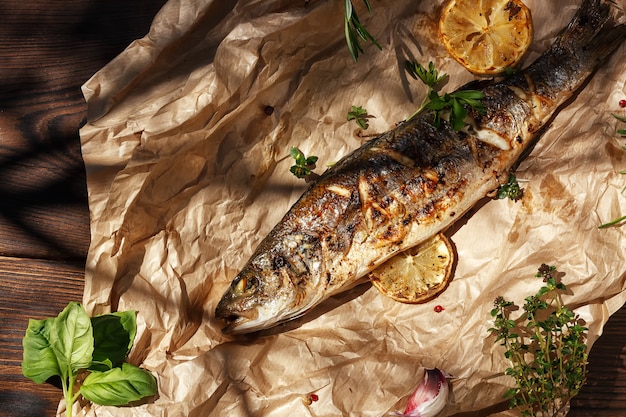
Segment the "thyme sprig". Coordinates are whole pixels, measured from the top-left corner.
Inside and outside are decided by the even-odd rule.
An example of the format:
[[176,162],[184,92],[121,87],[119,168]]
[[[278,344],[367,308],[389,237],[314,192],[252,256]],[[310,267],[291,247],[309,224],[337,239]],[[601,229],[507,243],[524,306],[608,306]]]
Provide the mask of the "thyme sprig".
[[509,173],[508,181],[500,186],[497,191],[497,199],[509,199],[513,201],[518,201],[523,197],[524,189],[520,186],[518,181],[516,177],[513,173]]
[[468,114],[467,107],[471,108],[481,114],[485,112],[484,106],[481,101],[484,97],[483,93],[477,90],[462,90],[451,93],[439,94],[438,89],[441,85],[448,77],[445,73],[440,75],[432,62],[429,62],[428,69],[416,62],[412,61],[406,61],[407,69],[410,75],[414,78],[419,78],[428,88],[428,92],[419,108],[413,114],[407,118],[407,121],[412,119],[427,109],[435,111],[435,118],[434,123],[436,127],[440,126],[443,113],[449,111],[449,121],[455,131],[459,131],[465,127],[465,120]]
[[522,315],[516,320],[511,319],[511,313],[519,308],[512,302],[499,297],[495,300],[491,315],[494,319],[494,326],[488,331],[496,337],[495,342],[499,342],[506,349],[504,355],[513,365],[504,372],[515,379],[516,385],[505,393],[510,408],[519,408],[522,416],[536,416],[540,411],[543,415],[554,416],[578,393],[586,380],[587,348],[585,343],[588,329],[581,324],[581,319],[564,305],[562,295],[568,289],[559,278],[555,267],[542,264],[536,276],[543,279],[544,284],[535,295],[526,297]]
[[[357,62],[359,54],[364,52],[363,47],[361,44],[361,40],[366,42],[370,41],[379,49],[383,49],[377,41],[360,22],[357,13],[354,8],[351,0],[345,0],[344,15],[344,26],[346,42],[350,53],[355,62]],[[370,15],[372,10],[369,0],[363,0]]]

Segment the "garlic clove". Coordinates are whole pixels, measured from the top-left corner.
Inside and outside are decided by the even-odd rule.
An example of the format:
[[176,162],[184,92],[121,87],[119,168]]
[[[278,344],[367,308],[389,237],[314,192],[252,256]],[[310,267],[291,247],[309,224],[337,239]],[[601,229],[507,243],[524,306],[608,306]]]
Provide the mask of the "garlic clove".
[[436,368],[432,369],[425,369],[424,377],[411,396],[403,413],[396,412],[390,414],[401,417],[433,417],[442,411],[447,402],[449,392],[448,375],[444,372]]

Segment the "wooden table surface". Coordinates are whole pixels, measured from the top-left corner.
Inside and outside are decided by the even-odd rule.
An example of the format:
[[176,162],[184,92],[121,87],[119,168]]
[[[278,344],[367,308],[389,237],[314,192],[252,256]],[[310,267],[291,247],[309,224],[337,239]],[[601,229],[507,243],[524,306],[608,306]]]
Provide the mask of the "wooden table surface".
[[[84,166],[81,156],[78,131],[86,117],[86,106],[80,88],[83,83],[134,40],[146,34],[153,17],[166,0],[109,0],[105,1],[73,0],[43,0],[35,2],[20,0],[3,0],[1,4],[0,43],[0,288],[0,416],[54,416],[61,396],[60,389],[48,384],[37,385],[21,375],[22,339],[29,318],[55,317],[69,301],[82,299],[85,260],[89,244],[89,216]],[[569,416],[626,416],[626,308],[622,308],[609,321],[602,336],[594,346],[590,359],[588,382],[581,393],[573,402]]]

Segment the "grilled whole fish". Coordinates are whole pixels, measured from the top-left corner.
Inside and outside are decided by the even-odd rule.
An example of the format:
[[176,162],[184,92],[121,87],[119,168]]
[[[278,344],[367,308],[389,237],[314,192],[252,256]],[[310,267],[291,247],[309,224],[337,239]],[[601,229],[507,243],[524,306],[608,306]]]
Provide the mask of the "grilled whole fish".
[[572,96],[602,61],[621,45],[626,35],[626,26],[614,24],[609,4],[596,0],[584,0],[571,22],[548,50],[526,69],[498,83],[489,82],[479,88],[484,95],[485,113],[470,112],[467,128],[457,132],[444,120],[436,128],[433,113],[426,112],[373,139],[343,158],[314,182],[261,243],[226,291],[215,310],[216,317],[226,322],[225,333],[242,333],[260,330],[300,316],[332,295],[354,286],[372,270],[397,253],[419,244],[452,224],[481,199],[507,180],[509,171],[534,142],[538,132],[565,101]]

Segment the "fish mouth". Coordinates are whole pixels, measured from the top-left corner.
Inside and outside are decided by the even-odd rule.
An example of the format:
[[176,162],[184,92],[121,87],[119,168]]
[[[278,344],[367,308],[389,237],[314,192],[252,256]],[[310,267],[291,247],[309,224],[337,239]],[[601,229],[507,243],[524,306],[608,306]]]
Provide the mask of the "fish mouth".
[[227,325],[220,330],[225,334],[232,334],[251,326],[246,326],[246,324],[253,323],[258,317],[258,312],[254,311],[239,312],[235,312],[224,310],[216,309],[216,318],[221,320],[225,322]]

